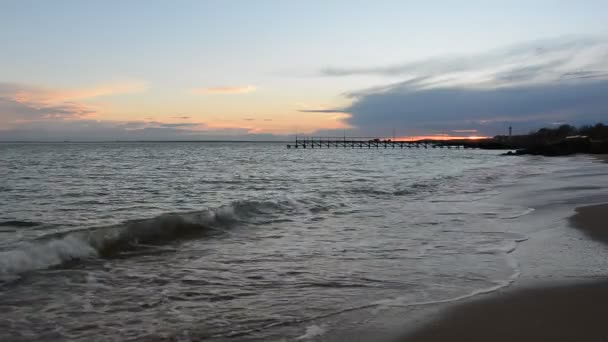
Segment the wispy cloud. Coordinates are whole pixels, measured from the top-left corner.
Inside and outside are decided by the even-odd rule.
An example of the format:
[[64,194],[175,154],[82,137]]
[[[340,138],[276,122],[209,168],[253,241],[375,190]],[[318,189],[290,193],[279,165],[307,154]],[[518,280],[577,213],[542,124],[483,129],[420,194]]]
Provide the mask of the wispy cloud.
[[76,89],[64,89],[12,83],[0,82],[0,140],[80,140],[84,141],[99,140],[259,140],[271,140],[284,139],[284,137],[260,133],[259,129],[245,124],[218,122],[197,122],[192,115],[179,114],[168,117],[168,122],[150,117],[144,120],[119,121],[111,120],[96,120],[103,117],[104,110],[97,102],[101,97],[135,93],[146,89],[145,84],[138,82],[115,83]]
[[476,129],[455,129],[450,132],[457,133],[476,133],[479,131]]
[[346,113],[347,111],[343,109],[339,109],[335,108],[336,109],[306,109],[298,110],[299,112],[308,113]]
[[24,122],[9,128],[0,128],[0,141],[62,141],[66,140],[85,141],[123,140],[127,141],[142,140],[285,140],[284,136],[269,134],[258,134],[249,128],[231,127],[217,127],[202,122],[192,123],[166,123],[154,121],[105,121],[85,119],[64,121],[54,120],[43,120]]
[[299,107],[298,112],[307,113],[326,113],[330,114],[335,113],[345,113],[344,109],[334,108],[330,107],[332,106],[322,105],[316,104],[318,105],[316,105],[304,103],[296,103],[296,106]]
[[147,87],[145,83],[137,81],[128,81],[124,82],[120,82],[97,85],[95,86],[70,89],[60,89],[11,83],[0,83],[0,93],[4,94],[9,93],[17,102],[24,103],[52,104],[70,101],[82,100],[114,95],[135,93],[144,91]]
[[605,37],[563,37],[558,38],[532,41],[473,55],[447,56],[441,56],[394,65],[363,67],[331,67],[320,70],[322,75],[335,77],[342,76],[369,75],[400,76],[412,80],[418,78],[417,82],[422,82],[434,77],[452,74],[460,76],[468,72],[487,74],[508,72],[516,72],[518,76],[526,75],[530,76],[545,74],[549,71],[554,70],[559,73],[560,69],[575,70],[581,68],[589,70],[606,60],[606,49],[608,41]]
[[250,85],[244,86],[222,86],[216,87],[198,88],[192,89],[192,93],[202,95],[225,94],[241,94],[250,93],[256,91],[257,87]]
[[13,83],[0,82],[0,114],[0,122],[13,121],[57,119],[78,119],[92,116],[99,112],[99,107],[83,101],[105,96],[134,93],[146,90],[146,85],[141,82],[122,82],[75,89],[54,88]]

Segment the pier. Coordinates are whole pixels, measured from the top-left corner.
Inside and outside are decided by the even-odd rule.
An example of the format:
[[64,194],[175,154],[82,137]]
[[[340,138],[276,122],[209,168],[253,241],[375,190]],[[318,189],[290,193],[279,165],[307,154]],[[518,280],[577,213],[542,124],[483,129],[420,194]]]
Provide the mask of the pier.
[[427,148],[445,148],[452,149],[479,148],[478,144],[472,141],[460,140],[418,140],[414,141],[402,140],[393,140],[389,138],[365,137],[306,137],[304,138],[296,138],[294,143],[287,144],[287,148],[304,149],[327,149],[334,148],[367,149],[384,149],[391,148],[396,149]]

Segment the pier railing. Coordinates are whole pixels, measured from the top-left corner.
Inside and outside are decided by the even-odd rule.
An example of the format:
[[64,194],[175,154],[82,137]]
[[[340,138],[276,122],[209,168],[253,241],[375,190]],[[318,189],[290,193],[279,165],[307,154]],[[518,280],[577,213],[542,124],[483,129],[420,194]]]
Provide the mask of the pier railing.
[[354,149],[356,148],[365,149],[396,148],[454,148],[458,149],[463,148],[474,148],[478,147],[463,140],[394,140],[390,138],[366,137],[303,137],[295,139],[294,143],[287,144],[287,148],[317,149],[326,148],[348,148]]

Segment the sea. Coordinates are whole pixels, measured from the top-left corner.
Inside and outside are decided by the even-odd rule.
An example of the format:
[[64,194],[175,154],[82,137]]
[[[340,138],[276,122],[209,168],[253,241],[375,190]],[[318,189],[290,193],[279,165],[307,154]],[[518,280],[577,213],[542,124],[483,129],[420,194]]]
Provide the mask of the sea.
[[362,326],[362,317],[387,315],[383,308],[403,308],[456,301],[507,287],[520,276],[520,263],[512,252],[529,237],[520,227],[521,219],[535,212],[534,191],[502,201],[500,197],[522,182],[545,185],[541,193],[602,192],[606,184],[576,185],[589,174],[607,180],[606,167],[585,157],[557,158],[500,156],[504,151],[429,148],[347,149],[287,149],[285,143],[191,142],[118,142],[110,143],[0,143],[0,341],[273,341],[316,340]]

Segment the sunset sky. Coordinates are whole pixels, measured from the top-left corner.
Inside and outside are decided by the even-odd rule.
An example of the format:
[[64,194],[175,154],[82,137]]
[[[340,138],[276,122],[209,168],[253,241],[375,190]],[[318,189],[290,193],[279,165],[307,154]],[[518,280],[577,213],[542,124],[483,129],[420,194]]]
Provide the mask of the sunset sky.
[[202,139],[261,140],[284,139],[293,134],[336,135],[379,136],[452,135],[492,135],[504,133],[511,124],[515,133],[526,133],[529,129],[563,123],[582,124],[608,120],[608,1],[218,1],[59,1],[0,0],[0,140],[197,140]]

